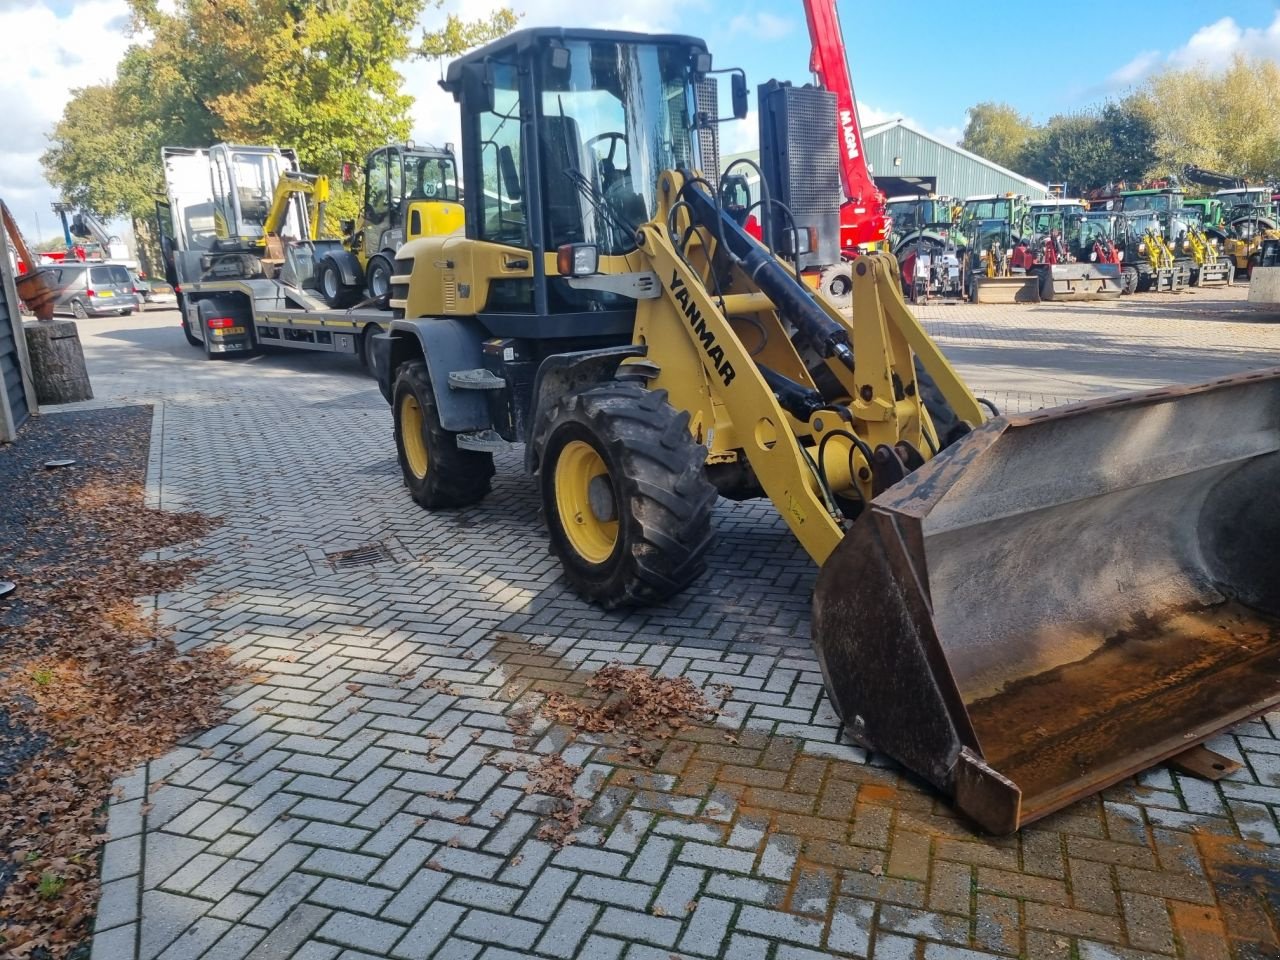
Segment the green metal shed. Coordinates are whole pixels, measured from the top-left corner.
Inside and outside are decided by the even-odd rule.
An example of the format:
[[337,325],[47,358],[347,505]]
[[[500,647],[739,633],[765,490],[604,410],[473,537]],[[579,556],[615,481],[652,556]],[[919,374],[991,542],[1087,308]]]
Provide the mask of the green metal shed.
[[937,194],[961,199],[979,195],[1013,193],[1039,198],[1049,195],[1047,186],[986,160],[955,145],[946,143],[907,125],[899,119],[867,127],[864,131],[866,157],[876,177],[917,177],[934,179]]

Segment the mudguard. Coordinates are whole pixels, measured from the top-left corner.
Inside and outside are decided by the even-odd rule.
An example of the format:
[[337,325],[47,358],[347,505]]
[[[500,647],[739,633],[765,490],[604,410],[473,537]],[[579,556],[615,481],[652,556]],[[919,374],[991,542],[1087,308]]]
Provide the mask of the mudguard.
[[453,432],[469,432],[490,428],[492,421],[485,393],[481,391],[450,389],[447,377],[451,371],[473,370],[484,366],[482,344],[485,334],[474,319],[440,318],[393,319],[389,333],[374,337],[375,359],[379,373],[379,388],[389,402],[397,369],[402,363],[419,358],[425,359],[442,427]]

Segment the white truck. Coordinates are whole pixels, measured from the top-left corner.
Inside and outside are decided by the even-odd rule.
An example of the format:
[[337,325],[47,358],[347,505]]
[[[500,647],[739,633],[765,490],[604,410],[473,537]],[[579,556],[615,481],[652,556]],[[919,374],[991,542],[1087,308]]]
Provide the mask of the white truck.
[[317,264],[326,258],[349,260],[342,240],[321,238],[328,181],[300,172],[294,151],[284,148],[219,144],[207,149],[164,147],[162,153],[167,199],[156,204],[166,277],[177,293],[183,331],[190,344],[202,348],[208,358],[248,355],[266,346],[357,355],[374,374],[372,338],[390,325],[391,316],[384,299],[366,299],[346,309],[329,308],[316,286]]

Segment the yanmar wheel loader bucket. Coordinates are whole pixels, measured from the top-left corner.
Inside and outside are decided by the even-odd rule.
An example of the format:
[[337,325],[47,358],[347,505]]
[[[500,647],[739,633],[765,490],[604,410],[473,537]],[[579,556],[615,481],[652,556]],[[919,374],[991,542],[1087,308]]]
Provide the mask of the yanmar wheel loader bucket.
[[875,499],[823,566],[814,595],[814,638],[829,693],[851,734],[929,780],[984,829],[1004,834],[1171,756],[1280,702],[1280,374],[1280,368],[1193,387],[1173,388],[992,420]]

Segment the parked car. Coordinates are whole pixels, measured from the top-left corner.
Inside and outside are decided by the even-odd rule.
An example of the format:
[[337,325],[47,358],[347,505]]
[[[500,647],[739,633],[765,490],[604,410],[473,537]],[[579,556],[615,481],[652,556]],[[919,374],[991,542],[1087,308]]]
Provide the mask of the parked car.
[[124,265],[99,263],[64,263],[50,269],[55,290],[55,313],[69,313],[76,318],[99,317],[115,314],[122,316],[131,314],[141,306],[141,301],[134,291],[134,280]]
[[177,306],[177,297],[172,285],[162,281],[152,281],[144,285],[144,298],[147,305],[152,305],[163,308],[172,308]]

